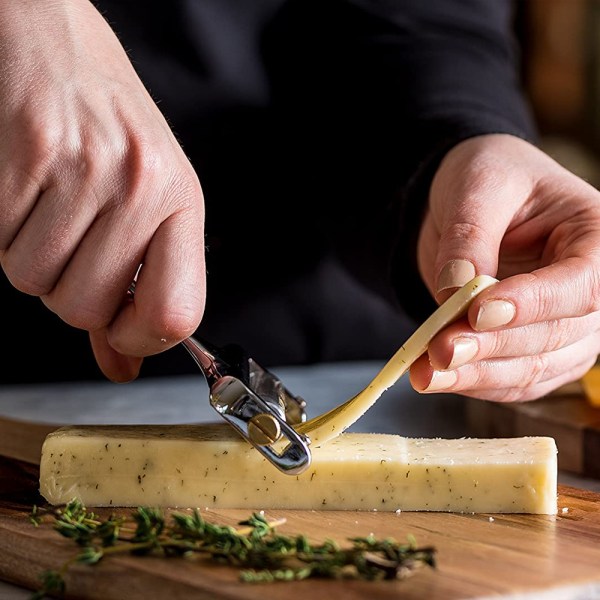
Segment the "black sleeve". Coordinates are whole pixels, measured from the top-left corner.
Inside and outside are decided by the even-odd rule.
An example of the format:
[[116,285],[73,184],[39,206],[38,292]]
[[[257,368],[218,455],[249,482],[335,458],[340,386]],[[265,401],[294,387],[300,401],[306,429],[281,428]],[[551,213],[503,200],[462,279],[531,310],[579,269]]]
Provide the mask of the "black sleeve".
[[392,7],[394,23],[409,36],[407,43],[392,43],[390,50],[390,74],[401,69],[395,69],[395,63],[404,64],[404,81],[395,83],[390,95],[404,96],[406,115],[413,122],[405,128],[411,132],[411,144],[414,149],[412,172],[399,191],[399,215],[400,231],[393,249],[390,265],[391,281],[405,309],[419,321],[436,307],[417,272],[416,245],[421,219],[427,200],[432,178],[446,152],[460,141],[480,134],[501,133],[511,134],[531,141],[535,140],[535,127],[521,86],[519,49],[514,32],[514,4],[504,0],[439,0],[425,2],[402,3],[407,10],[400,16],[394,2],[376,3],[387,11]]
[[[366,285],[400,304],[414,319],[421,320],[435,305],[418,274],[415,257],[416,240],[432,177],[445,153],[460,141],[479,134],[508,133],[533,141],[536,132],[520,82],[520,56],[514,29],[514,6],[510,0],[322,0],[316,1],[288,2],[288,28],[280,26],[276,46],[278,54],[271,62],[276,102],[293,99],[297,111],[298,137],[313,135],[313,143],[305,142],[312,169],[327,175],[314,177],[323,201],[318,209],[347,268]],[[333,182],[325,193],[321,187],[323,180]],[[287,77],[288,87],[280,85]]]

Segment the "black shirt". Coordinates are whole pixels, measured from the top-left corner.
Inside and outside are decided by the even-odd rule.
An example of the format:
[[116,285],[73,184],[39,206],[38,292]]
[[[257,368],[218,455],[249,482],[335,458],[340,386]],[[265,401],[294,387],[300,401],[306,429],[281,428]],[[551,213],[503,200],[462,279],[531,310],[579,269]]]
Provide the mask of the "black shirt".
[[[435,307],[415,269],[414,248],[431,178],[444,153],[461,140],[483,133],[509,133],[532,140],[535,131],[521,87],[512,2],[501,0],[177,0],[158,2],[103,0],[95,4],[110,23],[200,176],[206,203],[207,307],[198,334],[215,344],[239,343],[264,366],[344,360],[389,358],[416,324]],[[4,382],[100,378],[84,332],[73,330],[44,308],[39,300],[14,291],[4,280],[0,291],[10,352],[1,377]],[[141,376],[194,372],[195,366],[179,347],[145,361]],[[32,336],[51,349],[60,339],[62,348],[33,363],[29,356]]]

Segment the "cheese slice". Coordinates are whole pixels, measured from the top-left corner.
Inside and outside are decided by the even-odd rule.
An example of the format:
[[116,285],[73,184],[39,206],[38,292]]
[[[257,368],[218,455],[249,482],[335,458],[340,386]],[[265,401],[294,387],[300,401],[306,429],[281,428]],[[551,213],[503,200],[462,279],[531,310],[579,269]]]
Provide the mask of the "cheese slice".
[[495,278],[484,275],[478,275],[458,290],[431,314],[427,320],[413,333],[384,366],[366,388],[346,402],[321,415],[296,426],[297,431],[308,436],[313,446],[321,445],[333,439],[352,425],[379,399],[381,395],[409,370],[410,366],[424,353],[434,336],[465,313],[474,298],[482,291],[499,282]]
[[537,437],[497,439],[416,439],[384,434],[344,433],[323,446],[314,448],[311,467],[300,475],[286,475],[277,470],[227,424],[200,425],[112,426],[66,426],[48,435],[43,446],[40,470],[40,492],[50,504],[59,505],[78,497],[86,506],[153,506],[181,508],[300,509],[331,510],[425,511],[555,514],[557,510],[557,449],[553,438]]

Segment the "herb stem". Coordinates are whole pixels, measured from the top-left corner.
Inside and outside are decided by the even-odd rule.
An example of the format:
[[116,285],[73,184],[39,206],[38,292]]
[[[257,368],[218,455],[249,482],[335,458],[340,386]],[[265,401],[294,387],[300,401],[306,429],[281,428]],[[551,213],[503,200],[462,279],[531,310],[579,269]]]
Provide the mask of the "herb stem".
[[[62,509],[54,512],[54,529],[80,546],[80,550],[59,568],[42,574],[42,587],[31,598],[39,600],[47,594],[61,595],[65,592],[65,575],[69,567],[75,563],[93,565],[110,556],[127,553],[137,555],[161,554],[168,558],[193,554],[207,555],[218,562],[241,568],[240,580],[248,583],[302,580],[310,577],[331,578],[349,577],[366,580],[403,579],[422,566],[435,567],[435,549],[431,547],[418,548],[414,539],[410,535],[407,542],[401,544],[390,538],[378,540],[373,536],[349,538],[350,547],[342,548],[330,538],[321,543],[312,543],[303,535],[292,536],[280,534],[276,528],[286,523],[285,519],[268,521],[262,513],[254,513],[237,528],[208,523],[197,509],[190,514],[172,513],[169,521],[159,509],[140,507],[127,517],[113,515],[103,520],[91,513],[77,500],[73,500]],[[30,520],[38,528],[42,522],[38,509],[34,508]]]

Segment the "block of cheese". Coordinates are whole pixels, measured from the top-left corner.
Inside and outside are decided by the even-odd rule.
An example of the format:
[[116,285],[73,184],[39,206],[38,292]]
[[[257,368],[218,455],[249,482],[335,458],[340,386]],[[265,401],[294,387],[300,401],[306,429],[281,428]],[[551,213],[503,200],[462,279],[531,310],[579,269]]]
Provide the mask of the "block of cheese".
[[505,439],[418,439],[386,434],[344,433],[323,446],[314,448],[311,467],[300,475],[282,474],[225,423],[200,425],[66,426],[48,435],[43,446],[40,470],[40,492],[50,504],[59,505],[78,497],[86,506],[154,506],[179,508],[206,507],[216,508],[417,511],[554,514],[557,510],[557,446],[551,437],[532,437]]

